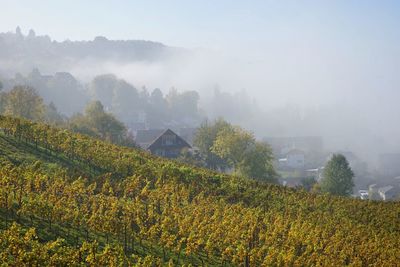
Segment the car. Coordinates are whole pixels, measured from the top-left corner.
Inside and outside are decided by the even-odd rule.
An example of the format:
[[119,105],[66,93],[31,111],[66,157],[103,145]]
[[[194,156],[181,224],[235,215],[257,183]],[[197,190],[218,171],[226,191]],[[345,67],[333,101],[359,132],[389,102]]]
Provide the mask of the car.
[[369,195],[368,191],[366,190],[359,190],[359,194],[361,199],[368,199]]

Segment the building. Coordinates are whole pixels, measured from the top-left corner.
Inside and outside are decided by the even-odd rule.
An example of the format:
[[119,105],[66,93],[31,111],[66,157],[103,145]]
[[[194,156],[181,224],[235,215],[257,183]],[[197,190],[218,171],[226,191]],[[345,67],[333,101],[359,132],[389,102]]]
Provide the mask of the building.
[[399,193],[394,186],[388,185],[389,186],[385,186],[378,189],[378,192],[383,201],[389,200],[393,200],[397,198]]
[[308,153],[309,152],[319,152],[323,151],[323,142],[322,137],[318,136],[299,136],[295,137],[267,137],[262,139],[270,145],[273,150],[275,155],[282,156],[286,154],[294,148],[296,148]]
[[323,165],[322,167],[310,169],[307,169],[305,172],[308,178],[309,177],[313,177],[315,178],[317,182],[319,182],[323,179],[323,175],[325,167]]
[[305,154],[302,150],[296,149],[292,149],[287,153],[285,158],[279,159],[279,166],[283,168],[299,169],[303,169],[305,166]]
[[183,149],[189,149],[192,147],[186,141],[170,129],[165,130],[144,130],[138,131],[136,139],[137,144],[144,149],[149,151],[153,154],[164,157],[169,158],[177,158],[180,154]]
[[151,143],[159,137],[162,133],[166,131],[165,129],[149,129],[151,130],[138,129],[136,133],[135,141],[141,148],[146,150]]

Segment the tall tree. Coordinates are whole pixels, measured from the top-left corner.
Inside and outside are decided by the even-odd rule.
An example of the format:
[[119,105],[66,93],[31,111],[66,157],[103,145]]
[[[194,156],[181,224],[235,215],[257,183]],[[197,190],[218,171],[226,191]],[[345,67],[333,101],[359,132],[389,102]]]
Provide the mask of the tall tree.
[[152,91],[152,92],[149,98],[149,102],[146,108],[147,117],[146,118],[150,128],[160,128],[164,127],[164,123],[168,121],[169,119],[168,108],[168,104],[164,97],[162,91],[157,88]]
[[119,80],[115,85],[112,102],[112,109],[113,113],[120,119],[124,121],[128,121],[137,118],[141,103],[140,102],[139,93],[136,88],[131,85],[123,80]]
[[198,105],[199,97],[198,93],[195,91],[186,91],[179,93],[176,88],[171,88],[169,92],[166,96],[166,101],[167,101],[171,118],[178,121],[181,120],[196,120],[199,115]]
[[347,160],[343,155],[339,154],[334,154],[330,160],[325,167],[324,172],[324,177],[321,183],[321,191],[330,193],[335,195],[339,195],[346,196],[350,195],[354,186],[353,178],[354,174]]
[[103,74],[105,75],[100,75],[95,77],[89,86],[89,90],[93,96],[95,100],[101,101],[107,108],[111,108],[114,93],[114,89],[116,86],[118,82],[118,80],[116,76],[112,74]]

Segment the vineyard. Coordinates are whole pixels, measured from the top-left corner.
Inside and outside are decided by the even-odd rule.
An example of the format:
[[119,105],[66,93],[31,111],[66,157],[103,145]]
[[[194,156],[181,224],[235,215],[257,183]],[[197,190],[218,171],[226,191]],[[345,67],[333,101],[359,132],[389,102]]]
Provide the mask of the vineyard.
[[67,266],[105,266],[282,266],[396,266],[400,261],[400,203],[367,201],[334,196],[313,194],[303,191],[226,175],[155,157],[145,152],[118,146],[82,135],[25,120],[0,116],[0,163],[0,262],[16,266]]

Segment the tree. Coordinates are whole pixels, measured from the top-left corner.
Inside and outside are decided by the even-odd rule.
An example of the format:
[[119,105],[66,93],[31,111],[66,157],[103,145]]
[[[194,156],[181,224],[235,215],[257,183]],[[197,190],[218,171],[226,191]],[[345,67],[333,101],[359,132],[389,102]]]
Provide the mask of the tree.
[[[3,113],[4,112],[5,104],[5,94],[1,92],[0,93],[0,113]],[[0,82],[0,91],[2,91],[3,87],[3,85],[1,81]]]
[[334,154],[330,160],[325,167],[324,172],[324,177],[321,183],[321,191],[330,193],[336,195],[346,196],[351,195],[354,184],[353,180],[354,174],[347,160],[343,155],[339,154]]
[[205,162],[202,156],[198,150],[196,150],[192,151],[186,148],[182,150],[180,155],[177,159],[178,161],[189,164],[194,165],[199,167],[203,167],[205,166]]
[[307,191],[311,191],[316,183],[317,183],[316,179],[313,177],[305,177],[301,179],[301,184],[303,188]]
[[63,123],[63,119],[62,115],[58,112],[57,108],[52,101],[46,108],[46,119],[45,117],[46,122],[47,122],[51,124],[59,124]]
[[123,80],[118,80],[115,86],[113,94],[112,103],[112,109],[113,113],[120,119],[124,121],[129,121],[133,119],[138,117],[138,112],[140,109],[140,103],[139,94],[136,88],[131,85]]
[[273,154],[271,148],[265,143],[260,142],[256,142],[247,148],[245,152],[242,160],[237,166],[237,172],[246,177],[248,177],[263,181],[274,183],[277,183],[277,175],[275,171],[272,163],[273,159]]
[[199,94],[195,91],[186,91],[179,93],[176,88],[171,88],[169,92],[166,96],[166,101],[167,101],[171,118],[175,120],[182,120],[182,118],[187,119],[197,119],[199,114],[198,105],[199,98]]
[[118,82],[118,80],[116,76],[112,74],[103,74],[105,75],[96,76],[90,84],[89,86],[89,90],[93,96],[95,100],[101,101],[106,107],[110,108],[112,105],[114,90]]
[[15,86],[11,91],[3,95],[4,99],[4,114],[16,117],[20,117],[32,120],[42,120],[45,114],[46,107],[45,106],[42,99],[36,92],[33,88],[25,86]]
[[152,92],[149,98],[149,102],[146,106],[146,118],[149,125],[153,128],[160,128],[164,127],[164,123],[168,121],[169,120],[168,115],[169,115],[168,110],[168,104],[166,100],[165,101],[162,91],[157,88],[152,91]]
[[207,167],[214,170],[222,170],[227,169],[228,165],[226,161],[212,151],[211,149],[216,139],[219,132],[223,129],[231,126],[230,124],[222,119],[218,119],[212,123],[205,121],[197,130],[194,139],[194,144],[199,150],[203,157]]
[[86,134],[93,136],[98,137],[104,140],[119,144],[133,144],[133,142],[127,140],[127,138],[130,138],[127,132],[127,130],[124,124],[115,118],[112,114],[105,112],[104,108],[100,101],[94,101],[89,103],[85,110],[85,115],[79,114],[72,117],[70,121],[70,128],[74,131]]
[[219,131],[211,149],[214,153],[218,155],[222,158],[227,160],[230,164],[237,168],[240,163],[244,160],[246,153],[250,152],[251,146],[255,144],[255,140],[254,136],[250,133],[239,127],[227,127]]
[[113,115],[105,112],[102,104],[98,101],[94,101],[88,105],[85,111],[85,114],[88,120],[88,125],[92,126],[100,134],[101,138],[109,141],[117,143],[121,141],[126,133],[126,129],[122,122],[118,121]]
[[215,154],[226,160],[235,168],[235,172],[246,177],[269,182],[276,182],[276,174],[272,164],[273,156],[272,151],[267,144],[256,141],[253,134],[239,127],[226,127],[219,132],[215,140],[211,149]]

